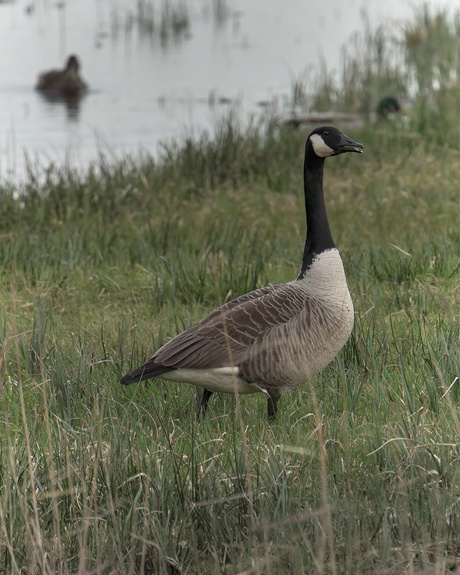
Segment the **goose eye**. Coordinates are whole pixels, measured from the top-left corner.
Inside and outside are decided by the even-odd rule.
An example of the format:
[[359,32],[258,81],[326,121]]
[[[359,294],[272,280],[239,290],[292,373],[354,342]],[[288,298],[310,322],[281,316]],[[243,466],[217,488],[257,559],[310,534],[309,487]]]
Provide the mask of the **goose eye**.
[[328,130],[324,130],[323,133],[325,135],[329,135],[330,132]]

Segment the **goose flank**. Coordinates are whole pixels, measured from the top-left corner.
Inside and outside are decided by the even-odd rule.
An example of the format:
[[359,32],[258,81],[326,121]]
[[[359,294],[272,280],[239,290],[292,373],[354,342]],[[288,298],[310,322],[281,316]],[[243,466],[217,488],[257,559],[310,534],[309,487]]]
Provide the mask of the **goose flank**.
[[214,310],[199,322],[176,336],[156,351],[151,359],[122,378],[121,383],[125,385],[162,376],[165,380],[193,384],[204,388],[198,416],[204,418],[212,392],[242,394],[266,392],[268,400],[268,418],[275,416],[279,399],[284,392],[307,381],[323,370],[339,352],[350,336],[354,322],[353,307],[340,255],[334,243],[328,221],[323,192],[323,171],[326,158],[348,152],[362,152],[364,147],[330,125],[312,131],[305,142],[304,185],[307,231],[301,270],[297,278],[287,283],[264,287],[238,297]]

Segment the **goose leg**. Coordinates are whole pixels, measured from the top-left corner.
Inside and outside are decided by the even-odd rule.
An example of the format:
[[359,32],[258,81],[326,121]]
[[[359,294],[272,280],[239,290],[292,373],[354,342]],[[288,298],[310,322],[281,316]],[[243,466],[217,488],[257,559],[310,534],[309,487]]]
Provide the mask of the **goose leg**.
[[273,393],[269,393],[267,401],[267,407],[268,419],[273,421],[275,417],[277,412],[277,407],[279,399],[280,399],[280,395]]
[[197,421],[203,421],[205,418],[206,413],[208,405],[208,402],[213,392],[207,389],[204,389],[203,392],[200,405],[197,414]]

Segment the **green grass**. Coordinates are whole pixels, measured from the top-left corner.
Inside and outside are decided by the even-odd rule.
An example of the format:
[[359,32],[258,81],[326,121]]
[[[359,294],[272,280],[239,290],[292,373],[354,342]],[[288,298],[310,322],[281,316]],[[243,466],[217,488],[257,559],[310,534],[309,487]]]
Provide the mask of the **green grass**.
[[460,430],[459,204],[460,152],[410,127],[381,123],[348,134],[364,144],[366,153],[329,159],[326,166],[326,198],[333,234],[343,257],[356,312],[354,333],[338,358],[314,380],[282,397],[277,422],[267,423],[264,396],[212,396],[206,422],[196,424],[197,392],[193,387],[158,381],[122,389],[118,378],[151,355],[159,345],[228,298],[263,285],[293,279],[299,270],[306,229],[302,192],[303,134],[268,126],[263,136],[255,129],[242,134],[231,119],[218,128],[215,135],[165,148],[160,159],[125,160],[111,168],[103,159],[85,175],[63,167],[30,176],[19,199],[7,182],[0,190],[0,574],[138,574],[175,573],[168,556],[178,562],[183,573],[360,574],[444,573],[459,555]]

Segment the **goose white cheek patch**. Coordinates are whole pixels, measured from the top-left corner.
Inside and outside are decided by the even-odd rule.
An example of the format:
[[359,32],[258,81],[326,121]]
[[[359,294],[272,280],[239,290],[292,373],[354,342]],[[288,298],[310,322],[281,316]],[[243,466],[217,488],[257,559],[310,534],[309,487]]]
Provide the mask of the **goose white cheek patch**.
[[319,134],[313,134],[310,138],[315,154],[319,157],[326,157],[330,156],[334,154],[334,150],[327,145]]

